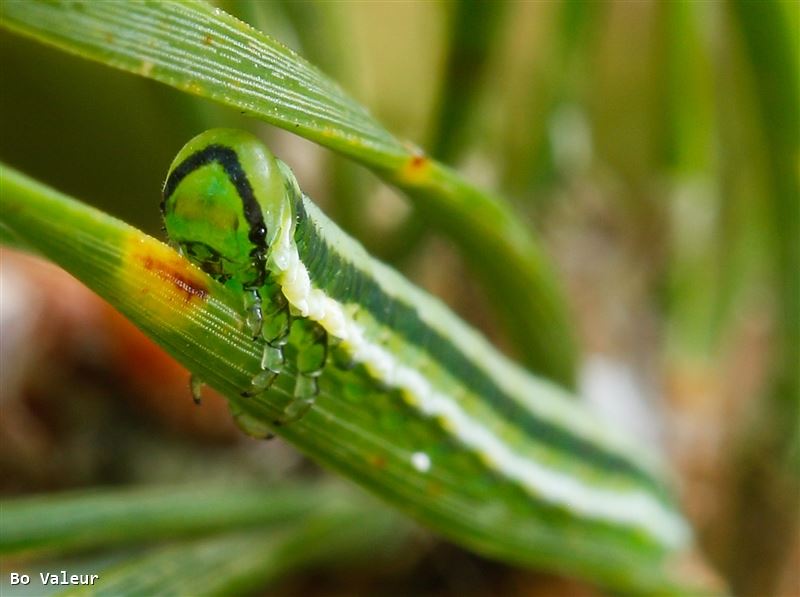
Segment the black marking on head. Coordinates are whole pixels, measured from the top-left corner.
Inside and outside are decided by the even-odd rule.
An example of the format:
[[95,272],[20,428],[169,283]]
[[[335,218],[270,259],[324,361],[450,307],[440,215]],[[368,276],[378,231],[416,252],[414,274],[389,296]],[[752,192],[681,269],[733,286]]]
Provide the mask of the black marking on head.
[[248,238],[255,246],[251,252],[254,266],[258,268],[258,279],[253,282],[253,286],[260,286],[263,282],[265,275],[266,251],[266,236],[267,232],[261,208],[257,201],[252,187],[234,149],[220,144],[212,144],[192,154],[179,164],[170,173],[163,188],[161,207],[162,215],[165,214],[166,201],[175,191],[182,180],[195,171],[209,164],[216,162],[222,167],[231,183],[235,188],[242,202],[243,212],[249,226]]

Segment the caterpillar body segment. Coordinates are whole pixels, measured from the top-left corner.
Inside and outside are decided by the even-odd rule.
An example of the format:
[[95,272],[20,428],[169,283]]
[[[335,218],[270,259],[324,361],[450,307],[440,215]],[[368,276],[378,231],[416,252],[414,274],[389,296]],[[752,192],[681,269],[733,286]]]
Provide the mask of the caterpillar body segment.
[[375,488],[416,507],[415,514],[444,517],[445,502],[438,506],[422,491],[434,478],[439,486],[474,501],[476,520],[488,530],[520,517],[541,562],[566,549],[595,577],[602,578],[604,562],[637,554],[666,555],[685,548],[691,541],[689,530],[642,450],[602,425],[558,387],[532,376],[502,355],[439,301],[417,288],[392,269],[371,258],[361,246],[330,221],[300,190],[291,171],[250,134],[222,129],[205,132],[189,142],[174,161],[164,187],[163,213],[168,234],[190,259],[221,282],[241,289],[246,299],[244,309],[255,340],[263,345],[262,370],[243,393],[254,396],[267,390],[286,369],[295,376],[294,398],[279,425],[288,423],[334,400],[352,407],[353,420],[369,420],[386,434],[371,435],[359,427],[358,442],[340,438],[349,459],[331,462],[354,476],[369,477],[371,461],[402,473],[403,482]]

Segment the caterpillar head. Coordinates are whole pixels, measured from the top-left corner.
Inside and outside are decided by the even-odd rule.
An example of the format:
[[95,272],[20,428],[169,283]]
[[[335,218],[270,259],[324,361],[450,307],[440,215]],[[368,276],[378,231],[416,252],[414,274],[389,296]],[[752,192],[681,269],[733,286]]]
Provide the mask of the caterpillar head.
[[183,147],[171,165],[164,187],[161,207],[167,233],[171,241],[179,246],[189,259],[220,281],[234,280],[246,287],[257,286],[264,282],[266,254],[269,244],[277,233],[287,209],[292,210],[292,202],[288,196],[285,175],[286,170],[257,138],[248,133],[230,129],[212,129],[195,137]]

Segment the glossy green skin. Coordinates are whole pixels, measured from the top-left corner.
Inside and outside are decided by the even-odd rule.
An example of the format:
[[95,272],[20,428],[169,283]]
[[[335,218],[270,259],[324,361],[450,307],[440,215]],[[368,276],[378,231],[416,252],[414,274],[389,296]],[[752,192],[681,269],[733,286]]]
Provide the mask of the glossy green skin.
[[257,177],[249,185],[261,214],[265,228],[263,244],[252,241],[253,223],[246,217],[241,196],[221,163],[213,160],[202,166],[203,176],[186,175],[162,204],[164,221],[170,240],[179,246],[207,272],[224,281],[232,280],[246,288],[258,286],[263,268],[264,254],[260,260],[254,259],[254,252],[265,251],[269,240],[269,231],[277,230],[277,221],[286,205],[284,178],[277,161],[252,135],[239,131],[227,129],[214,129],[203,133],[191,140],[177,155],[170,168],[171,176],[179,165],[213,145],[236,148],[236,157],[243,172],[249,177]]
[[[302,420],[287,426],[280,432],[318,459],[364,484],[418,518],[482,552],[528,565],[532,563],[579,573],[612,586],[666,588],[662,566],[671,550],[637,529],[582,515],[580,511],[532,498],[520,484],[454,435],[447,419],[427,415],[399,391],[382,385],[362,364],[350,369],[349,351],[332,343],[327,366],[318,371],[319,400]],[[299,206],[308,214],[312,206],[302,197],[290,172],[253,137],[236,131],[212,130],[192,140],[173,162],[170,177],[192,156],[215,145],[232,147],[251,185],[264,225],[264,243],[253,242],[254,218],[247,215],[241,186],[235,186],[224,166],[211,161],[165,193],[164,214],[168,234],[200,267],[229,286],[255,292],[266,313],[280,305],[283,292],[266,268],[272,244],[289,210],[293,219]],[[496,433],[510,446],[542,457],[553,469],[589,483],[602,482],[614,490],[615,472],[586,463],[579,453],[549,451],[546,440],[528,435],[502,414],[493,414],[491,404],[471,387],[462,388],[448,371],[436,372],[440,364],[430,359],[418,362],[418,370],[443,387],[450,385],[454,395],[465,390],[461,405],[480,421],[500,426],[513,434]],[[269,393],[232,405],[241,426],[252,435],[266,435],[270,428],[264,422],[276,423],[275,409],[291,410],[297,398],[297,381],[303,379],[299,365],[310,344],[308,323],[315,324],[293,312],[291,331],[281,349],[287,357],[286,375],[279,375]],[[382,277],[372,260],[319,213],[297,228],[295,242],[302,246],[302,229],[313,238],[315,225],[328,243],[328,250],[357,262],[371,282]],[[375,321],[364,323],[369,334],[385,337],[394,355],[416,354],[414,346]],[[383,279],[383,288],[420,299],[416,309],[433,308],[417,290],[407,291],[408,281]],[[330,292],[342,271],[331,267],[317,282]],[[420,470],[408,456],[423,452],[436,464],[433,470]],[[323,259],[323,265],[333,262],[333,256],[300,251],[306,260]],[[535,399],[549,400],[550,389],[533,387]],[[272,334],[261,334],[259,340],[269,345]],[[454,335],[447,339],[453,344],[464,344]],[[359,320],[370,319],[366,311],[360,310]],[[623,478],[619,489],[631,489]],[[265,327],[273,319],[264,317]]]
[[[202,184],[196,179],[189,179],[184,184],[183,195],[168,203],[165,217],[170,237],[177,243],[184,246],[192,239],[204,238],[207,246],[224,258],[224,264],[219,273],[230,276],[235,279],[245,278],[251,265],[249,256],[254,244],[248,239],[249,226],[241,211],[241,202],[229,182],[221,166],[214,164],[207,167],[211,184]],[[192,256],[202,263],[206,258],[211,256],[212,252],[200,253],[198,248],[198,253]]]

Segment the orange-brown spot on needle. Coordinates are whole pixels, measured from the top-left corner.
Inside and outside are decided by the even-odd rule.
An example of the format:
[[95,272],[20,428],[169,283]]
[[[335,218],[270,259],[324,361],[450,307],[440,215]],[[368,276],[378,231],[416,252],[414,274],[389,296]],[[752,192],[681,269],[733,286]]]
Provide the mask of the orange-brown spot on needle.
[[412,184],[424,182],[428,177],[430,168],[430,158],[424,154],[420,153],[415,153],[404,164],[399,173],[399,177],[403,182]]
[[380,469],[384,469],[386,465],[386,458],[382,455],[377,454],[369,457],[369,461],[371,465],[375,468]]
[[196,298],[204,301],[208,295],[208,288],[201,282],[192,276],[193,272],[189,271],[182,262],[167,262],[157,259],[150,255],[139,256],[145,269],[151,271],[160,278],[171,283],[184,294],[184,301],[188,302]]
[[416,155],[411,158],[410,167],[413,169],[418,169],[423,167],[427,162],[426,156],[422,155]]
[[141,301],[147,303],[147,308],[156,310],[160,308],[174,308],[175,304],[179,303],[186,307],[196,305],[206,301],[209,295],[209,290],[206,278],[201,272],[167,246],[152,238],[136,233],[131,237],[120,272],[120,281],[127,291],[140,297]]

